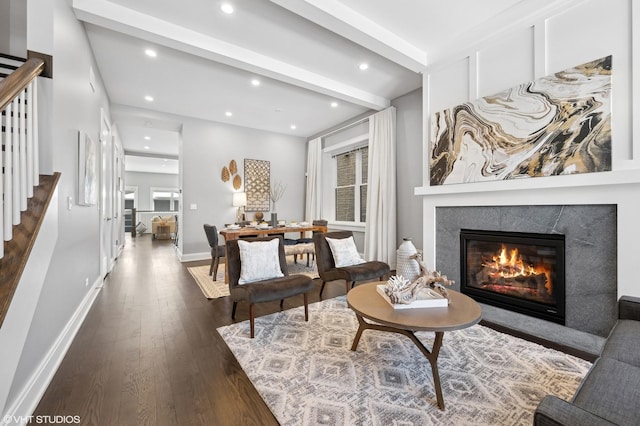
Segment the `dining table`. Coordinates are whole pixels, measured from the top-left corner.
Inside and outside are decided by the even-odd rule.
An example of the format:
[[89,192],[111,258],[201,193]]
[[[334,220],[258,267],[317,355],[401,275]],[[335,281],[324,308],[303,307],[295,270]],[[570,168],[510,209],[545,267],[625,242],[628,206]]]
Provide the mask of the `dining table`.
[[[293,233],[299,233],[300,238],[304,238],[307,231],[327,233],[327,227],[309,224],[296,224],[280,225],[275,227],[269,226],[249,225],[241,227],[228,227],[224,228],[219,231],[220,235],[227,241],[237,239],[244,237],[258,236],[258,237],[278,234]],[[225,282],[228,282],[228,268],[225,267]]]

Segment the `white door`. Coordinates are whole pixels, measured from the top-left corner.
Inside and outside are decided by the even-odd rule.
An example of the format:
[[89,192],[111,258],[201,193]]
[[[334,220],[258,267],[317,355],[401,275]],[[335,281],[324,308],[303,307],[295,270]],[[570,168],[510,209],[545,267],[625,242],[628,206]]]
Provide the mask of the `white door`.
[[112,240],[113,230],[112,203],[113,199],[112,192],[112,149],[111,126],[102,109],[101,111],[102,118],[101,123],[100,136],[101,156],[100,179],[101,184],[100,195],[100,271],[103,278],[110,272],[112,264]]

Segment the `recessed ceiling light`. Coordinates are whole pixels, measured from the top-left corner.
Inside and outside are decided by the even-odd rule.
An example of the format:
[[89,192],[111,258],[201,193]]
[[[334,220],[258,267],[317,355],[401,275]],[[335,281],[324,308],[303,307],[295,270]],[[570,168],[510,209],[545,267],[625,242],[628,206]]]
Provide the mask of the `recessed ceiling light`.
[[149,150],[151,148],[147,145],[145,145],[144,148],[145,150]]
[[229,3],[223,3],[220,8],[224,13],[228,14],[232,14],[234,11],[234,10],[233,6]]
[[225,115],[228,117],[231,117],[233,115],[232,112],[228,111],[226,113],[225,111]]
[[145,141],[146,140],[150,140],[151,139],[150,136],[144,136]]
[[259,86],[261,84],[259,80],[257,79],[253,79],[252,81],[251,79],[251,84],[254,86]]
[[149,102],[153,102],[154,100],[154,98],[152,96],[146,95],[144,99]]
[[339,104],[337,103],[339,102],[334,102],[336,101],[332,102],[330,103],[332,104],[330,104],[332,108],[337,108]]
[[155,50],[151,49],[146,49],[145,52],[146,55],[153,58],[157,57],[157,52]]
[[289,127],[293,130],[294,130],[298,127],[294,124]]
[[369,67],[370,66],[366,63],[362,63],[359,65],[359,69],[364,71],[365,69],[366,71]]

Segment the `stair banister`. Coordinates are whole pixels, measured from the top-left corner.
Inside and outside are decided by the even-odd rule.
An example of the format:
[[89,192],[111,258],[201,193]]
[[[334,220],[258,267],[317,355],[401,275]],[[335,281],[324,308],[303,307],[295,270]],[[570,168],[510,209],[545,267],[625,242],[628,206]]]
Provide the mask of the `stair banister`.
[[0,165],[3,170],[0,177],[0,189],[2,193],[0,200],[3,204],[0,213],[0,259],[4,257],[4,241],[11,241],[13,237],[13,226],[19,225],[21,220],[21,211],[26,211],[28,207],[28,199],[33,197],[34,192],[33,187],[39,185],[39,160],[37,115],[37,76],[44,72],[45,62],[39,58],[30,58],[24,64],[0,82],[0,112],[4,112],[4,121],[0,115],[0,125],[4,123],[4,134],[0,136],[0,144],[4,146],[0,160]]

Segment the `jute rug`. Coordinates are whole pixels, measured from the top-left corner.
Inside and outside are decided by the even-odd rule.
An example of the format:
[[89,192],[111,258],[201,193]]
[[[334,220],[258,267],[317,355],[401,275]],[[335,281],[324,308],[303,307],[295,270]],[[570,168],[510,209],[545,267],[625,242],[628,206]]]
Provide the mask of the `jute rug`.
[[[221,263],[218,268],[215,282],[209,274],[208,276],[210,265],[191,267],[187,268],[207,299],[211,299],[228,296],[229,294],[228,284],[224,282],[225,274],[225,264]],[[306,260],[298,260],[298,263],[294,263],[292,256],[287,256],[287,262],[289,274],[303,274],[317,279],[318,275],[315,263],[311,262],[309,267],[306,266]]]
[[[310,320],[306,324],[302,307],[281,312],[256,319],[256,337],[250,340],[248,321],[222,327],[217,329],[281,425],[429,425],[436,424],[459,425],[531,425],[535,408],[544,395],[553,394],[565,399],[571,397],[590,366],[589,362],[477,325],[463,330],[445,333],[438,363],[446,410],[441,412],[437,407],[430,364],[410,340],[404,336],[370,330],[364,332],[356,352],[349,351],[357,328],[357,319],[342,297],[310,305]],[[434,333],[420,332],[418,336],[430,349]]]

